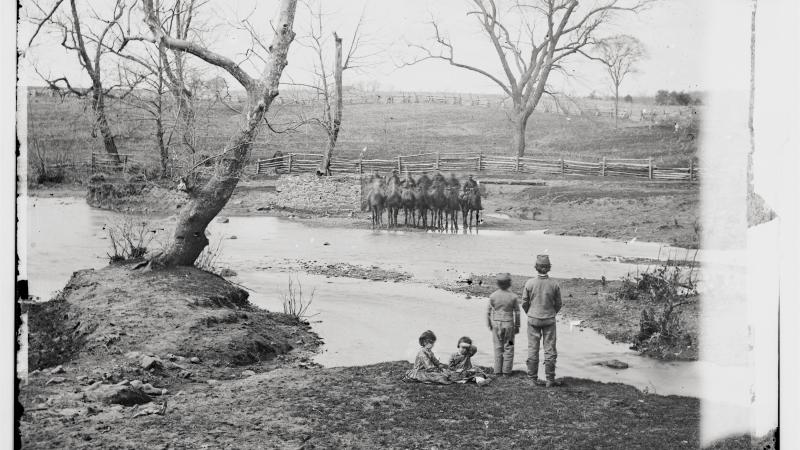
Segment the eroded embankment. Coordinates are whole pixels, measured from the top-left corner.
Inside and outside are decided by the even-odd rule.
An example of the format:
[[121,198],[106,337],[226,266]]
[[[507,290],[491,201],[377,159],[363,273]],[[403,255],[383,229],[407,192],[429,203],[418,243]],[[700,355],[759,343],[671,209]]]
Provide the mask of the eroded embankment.
[[27,412],[20,421],[24,442],[33,443],[45,430],[41,427],[68,418],[104,415],[130,417],[136,414],[163,414],[169,402],[189,387],[249,376],[255,373],[289,365],[311,366],[309,357],[321,342],[309,325],[284,314],[272,313],[249,304],[248,293],[217,276],[188,266],[153,272],[126,264],[76,272],[60,294],[52,301],[22,305],[29,318],[29,381],[21,389],[20,400]]

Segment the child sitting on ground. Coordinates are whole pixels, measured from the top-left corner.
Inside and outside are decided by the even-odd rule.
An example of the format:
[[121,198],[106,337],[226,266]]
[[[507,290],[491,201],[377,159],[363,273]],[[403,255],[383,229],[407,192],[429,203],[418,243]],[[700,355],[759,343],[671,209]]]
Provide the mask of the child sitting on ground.
[[426,383],[449,384],[453,382],[449,379],[450,371],[447,365],[440,362],[435,356],[432,349],[436,341],[436,336],[432,331],[428,330],[421,334],[419,338],[419,343],[421,347],[416,357],[413,368],[407,372],[403,378],[403,381],[413,381]]
[[467,336],[459,338],[458,345],[458,351],[452,354],[449,363],[449,369],[453,372],[450,378],[457,382],[464,383],[473,380],[479,385],[483,385],[488,383],[488,377],[480,367],[474,366],[471,361],[471,357],[477,353],[477,347],[472,344],[472,340]]

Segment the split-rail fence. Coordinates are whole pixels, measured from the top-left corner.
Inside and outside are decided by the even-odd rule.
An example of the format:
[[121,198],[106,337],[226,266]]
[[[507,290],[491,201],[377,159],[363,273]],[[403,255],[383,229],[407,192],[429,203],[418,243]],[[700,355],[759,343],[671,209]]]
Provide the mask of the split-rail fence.
[[[563,159],[547,159],[543,158],[488,155],[480,153],[425,153],[414,155],[399,155],[391,159],[358,159],[336,158],[331,161],[331,173],[367,174],[378,172],[384,173],[396,170],[400,173],[418,174],[424,172],[442,171],[449,172],[485,172],[504,173],[568,175],[615,177],[626,177],[648,180],[698,181],[699,169],[690,161],[686,167],[659,167],[654,164],[653,158],[643,159],[611,159],[603,158],[599,161],[582,161]],[[255,174],[282,173],[300,173],[315,172],[320,165],[323,155],[311,153],[291,153],[275,158],[259,159],[255,165]]]

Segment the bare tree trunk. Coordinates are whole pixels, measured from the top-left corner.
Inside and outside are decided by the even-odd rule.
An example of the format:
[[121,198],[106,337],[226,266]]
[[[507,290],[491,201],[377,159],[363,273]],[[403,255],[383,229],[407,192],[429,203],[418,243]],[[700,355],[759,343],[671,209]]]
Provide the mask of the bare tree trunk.
[[615,84],[615,104],[614,111],[615,117],[614,115],[615,121],[614,119],[615,128],[619,127],[618,126],[618,116],[619,94],[619,84]]
[[281,75],[287,63],[287,53],[295,35],[292,29],[297,4],[297,0],[281,0],[279,20],[274,28],[275,32],[264,75],[259,79],[252,79],[234,62],[184,41],[177,41],[163,35],[153,12],[153,0],[143,0],[149,27],[159,41],[172,48],[186,48],[211,64],[223,67],[236,77],[247,90],[248,96],[246,119],[239,132],[232,140],[229,146],[219,157],[214,175],[204,185],[191,189],[190,199],[179,215],[172,244],[161,254],[153,259],[152,264],[161,266],[192,265],[209,242],[205,234],[208,225],[229,200],[237,184],[251,147],[266,112],[277,95]]
[[512,150],[514,154],[520,157],[524,157],[526,146],[526,135],[527,122],[532,111],[516,110],[512,119],[513,128],[512,143]]
[[336,102],[333,122],[328,132],[329,137],[325,152],[320,166],[317,170],[317,175],[330,175],[330,166],[333,152],[335,148],[341,124],[343,107],[342,90],[342,74],[343,70],[342,57],[342,39],[334,32],[335,44],[335,65],[334,74]]
[[103,90],[102,85],[93,87],[93,109],[96,115],[97,125],[101,134],[106,152],[118,162],[121,162],[114,138],[113,133],[107,120],[105,108]]
[[161,177],[163,178],[167,177],[169,170],[169,153],[168,149],[165,144],[164,139],[164,130],[162,118],[160,111],[156,118],[156,135],[157,143],[159,148],[161,168],[162,168]]

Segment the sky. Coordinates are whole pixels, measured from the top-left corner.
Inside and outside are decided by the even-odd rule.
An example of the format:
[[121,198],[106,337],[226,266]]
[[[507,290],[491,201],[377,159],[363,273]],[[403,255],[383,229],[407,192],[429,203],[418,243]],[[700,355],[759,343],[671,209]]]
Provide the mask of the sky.
[[[402,65],[419,54],[409,44],[431,44],[434,30],[429,23],[433,17],[453,43],[458,60],[478,66],[498,75],[502,75],[497,56],[474,18],[465,15],[471,2],[464,0],[408,0],[400,1],[378,0],[324,0],[323,21],[327,61],[332,57],[330,35],[334,30],[344,37],[346,50],[356,23],[363,12],[362,67],[344,72],[345,85],[378,83],[383,90],[453,92],[499,94],[501,89],[486,77],[450,66],[445,61],[431,60],[408,66]],[[637,37],[645,46],[648,57],[637,65],[638,71],[623,82],[621,94],[654,95],[657,90],[705,90],[702,80],[703,59],[697,45],[704,39],[708,13],[705,3],[694,0],[662,0],[640,14],[620,13],[598,30],[597,37],[624,33]],[[250,47],[250,37],[238,27],[245,18],[256,28],[269,31],[269,22],[277,10],[277,1],[239,0],[235,2],[211,0],[204,6],[202,21],[207,29],[203,39],[211,48],[236,60],[244,59],[245,50]],[[26,56],[21,60],[21,79],[32,85],[44,84],[33,68],[50,77],[67,76],[76,85],[88,85],[88,78],[81,71],[75,55],[60,48],[60,35],[51,28],[39,35],[30,50],[25,48],[34,27],[24,20],[19,25],[19,43]],[[612,93],[607,77],[599,63],[573,57],[566,65],[571,77],[551,76],[550,84],[556,91],[574,95],[586,95],[593,91],[601,95]],[[314,53],[299,43],[308,43],[307,36],[311,19],[308,9],[301,3],[295,23],[298,39],[291,49],[285,78],[302,84],[313,79]],[[90,7],[100,15],[107,15],[110,2],[79,0],[79,9],[87,14]],[[29,0],[22,0],[21,17],[41,15]],[[143,32],[138,8],[131,18],[133,31]],[[259,72],[258,60],[251,57],[251,63],[244,66],[255,76]],[[105,60],[105,67],[114,68],[114,61],[110,58]],[[66,14],[68,5],[65,1],[58,14]],[[216,74],[205,69],[208,77]],[[94,23],[87,19],[86,27]]]

